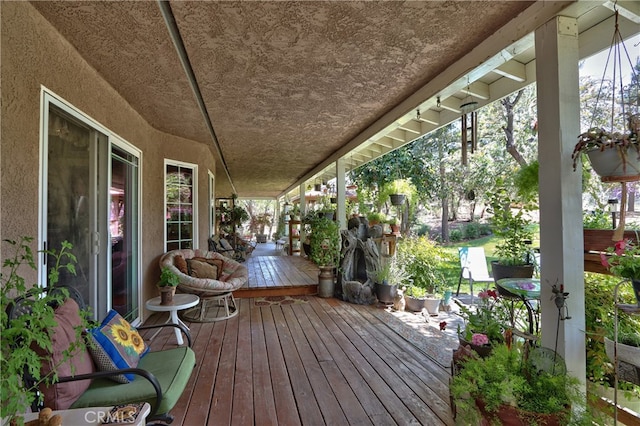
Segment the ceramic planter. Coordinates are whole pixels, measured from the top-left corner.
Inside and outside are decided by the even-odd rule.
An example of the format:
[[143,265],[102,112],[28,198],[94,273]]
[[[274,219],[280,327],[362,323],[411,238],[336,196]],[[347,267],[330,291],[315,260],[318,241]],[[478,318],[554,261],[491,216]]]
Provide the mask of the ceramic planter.
[[439,310],[441,299],[439,298],[426,298],[424,301],[424,307],[426,308],[430,315],[435,316],[439,315]]
[[606,148],[602,151],[598,148],[588,151],[587,154],[594,171],[601,177],[623,177],[636,176],[640,175],[640,162],[638,159],[638,151],[633,147],[628,146],[621,148]]

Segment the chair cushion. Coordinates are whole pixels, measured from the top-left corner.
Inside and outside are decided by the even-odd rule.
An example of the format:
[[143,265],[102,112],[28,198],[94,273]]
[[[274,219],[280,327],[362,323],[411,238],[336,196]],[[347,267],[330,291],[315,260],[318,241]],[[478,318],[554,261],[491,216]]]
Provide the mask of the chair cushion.
[[194,259],[191,259],[187,261],[189,269],[189,275],[193,277],[199,278],[203,278],[218,279],[219,274],[217,266],[208,262]]
[[175,256],[174,261],[175,266],[184,274],[188,274],[188,266],[186,261],[183,256]]
[[[49,374],[54,366],[57,366],[57,374],[62,377],[92,373],[96,370],[82,338],[77,335],[75,328],[82,325],[78,304],[70,298],[55,310],[55,320],[58,324],[52,331],[52,352],[50,353],[39,348],[34,348],[43,359],[41,371],[42,376]],[[55,410],[61,410],[68,409],[71,405],[91,384],[91,379],[66,383],[57,383],[48,387],[41,386],[40,390],[44,396],[44,405]],[[76,351],[72,353],[72,358],[61,364],[64,359],[63,351],[67,350],[73,342],[79,342]]]
[[[139,362],[138,367],[152,373],[158,380],[162,390],[163,398],[160,406],[156,408],[156,413],[166,413],[170,411],[179,399],[185,388],[195,364],[195,354],[190,347],[179,347],[172,349],[154,352],[150,352]],[[70,408],[76,408],[108,406],[128,403],[147,402],[155,409],[156,401],[156,395],[152,385],[144,377],[136,375],[134,379],[128,384],[116,384],[112,381],[105,379],[95,379],[89,388]]]
[[[130,325],[117,311],[111,310],[100,326],[96,328],[88,330],[87,334],[92,344],[89,345],[89,349],[96,365],[99,371],[113,371],[119,369],[136,367],[141,357],[145,355],[149,348],[135,328]],[[133,374],[121,374],[123,375],[112,376],[110,379],[120,383],[128,383],[135,378]]]

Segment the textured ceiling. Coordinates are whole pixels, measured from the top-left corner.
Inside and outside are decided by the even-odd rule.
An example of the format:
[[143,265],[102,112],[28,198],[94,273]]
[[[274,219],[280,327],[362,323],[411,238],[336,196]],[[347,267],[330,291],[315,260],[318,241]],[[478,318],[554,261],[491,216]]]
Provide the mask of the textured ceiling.
[[[436,76],[533,3],[521,1],[299,2],[235,2],[171,1],[171,8],[235,188],[241,197],[275,196],[347,143],[387,112]],[[213,141],[156,2],[36,2],[32,3],[112,86],[154,127],[165,132],[208,144]],[[221,195],[228,195],[231,190],[219,160],[216,174]]]

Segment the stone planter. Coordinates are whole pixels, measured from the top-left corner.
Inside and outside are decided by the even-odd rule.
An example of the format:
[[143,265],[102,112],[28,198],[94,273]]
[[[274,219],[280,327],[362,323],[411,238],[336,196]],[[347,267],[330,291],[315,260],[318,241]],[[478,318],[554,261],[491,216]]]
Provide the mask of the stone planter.
[[416,312],[420,312],[424,309],[425,305],[425,299],[423,298],[418,298],[410,296],[404,295],[406,305],[405,306],[405,310],[407,311]]

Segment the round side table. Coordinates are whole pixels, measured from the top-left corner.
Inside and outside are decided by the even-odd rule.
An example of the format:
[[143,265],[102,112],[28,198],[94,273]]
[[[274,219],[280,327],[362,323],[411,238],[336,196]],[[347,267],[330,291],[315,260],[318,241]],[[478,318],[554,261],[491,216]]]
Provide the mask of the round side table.
[[[192,294],[185,294],[182,293],[173,295],[173,305],[160,305],[161,300],[160,295],[149,300],[145,304],[146,308],[151,311],[162,312],[168,312],[171,314],[165,323],[181,324],[188,330],[189,328],[178,318],[177,311],[187,309],[197,305],[199,302],[199,297]],[[181,330],[175,327],[175,334],[178,345],[183,345],[183,340]],[[162,329],[158,329],[150,339],[151,341]]]

